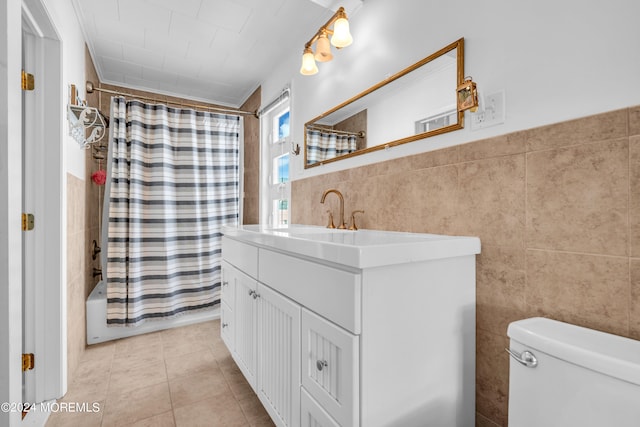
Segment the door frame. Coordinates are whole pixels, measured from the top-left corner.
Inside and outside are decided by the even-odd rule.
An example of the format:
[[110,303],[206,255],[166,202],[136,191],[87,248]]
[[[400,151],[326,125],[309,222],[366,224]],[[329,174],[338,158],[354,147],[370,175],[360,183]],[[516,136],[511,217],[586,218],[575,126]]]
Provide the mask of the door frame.
[[[20,215],[22,191],[21,112],[20,70],[21,62],[21,15],[20,0],[7,0],[0,3],[0,27],[7,30],[0,31],[0,246],[0,402],[14,403],[21,401],[21,385],[22,379],[20,357],[22,349],[22,254],[20,249],[22,236]],[[0,411],[0,426],[20,426],[20,414],[16,412],[8,412]]]
[[41,0],[22,0],[22,19],[35,35],[31,49],[36,85],[32,107],[22,119],[25,126],[33,129],[33,137],[25,142],[25,172],[30,175],[25,181],[24,207],[36,214],[36,226],[27,259],[23,260],[25,278],[33,293],[22,296],[29,299],[31,308],[24,313],[32,317],[24,326],[31,330],[22,330],[28,335],[22,341],[32,346],[36,359],[32,386],[36,389],[26,393],[27,401],[40,402],[61,397],[66,391],[67,368],[66,359],[66,290],[63,267],[66,263],[62,218],[66,207],[66,193],[63,183],[64,175],[62,133],[63,114],[62,75],[62,52],[60,40]]

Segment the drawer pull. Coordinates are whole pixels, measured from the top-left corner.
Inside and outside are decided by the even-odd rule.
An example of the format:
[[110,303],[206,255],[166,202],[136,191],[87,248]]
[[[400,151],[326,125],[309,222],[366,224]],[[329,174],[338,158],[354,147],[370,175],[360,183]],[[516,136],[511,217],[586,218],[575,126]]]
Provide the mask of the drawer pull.
[[226,328],[228,325],[228,323],[223,323],[222,326],[222,328]]
[[318,371],[322,371],[324,368],[328,366],[328,364],[326,360],[317,360],[316,365]]
[[[251,290],[249,290],[249,296],[253,296],[256,292],[257,291]],[[255,300],[255,297],[254,298]]]
[[223,281],[222,285],[224,286],[228,286],[229,282],[227,281]]
[[256,292],[253,293],[253,298],[254,300],[260,297],[260,295]]

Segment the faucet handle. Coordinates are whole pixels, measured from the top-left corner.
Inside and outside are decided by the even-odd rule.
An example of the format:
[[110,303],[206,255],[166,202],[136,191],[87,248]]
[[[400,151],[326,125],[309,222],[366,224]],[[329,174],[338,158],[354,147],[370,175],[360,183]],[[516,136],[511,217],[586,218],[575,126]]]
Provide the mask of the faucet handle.
[[329,214],[329,218],[327,228],[331,229],[335,229],[336,228],[333,221],[333,215],[331,211],[329,210],[325,211]]
[[351,215],[351,224],[348,229],[351,230],[356,230],[358,229],[355,222],[355,214],[360,213],[364,214],[364,210],[354,210]]

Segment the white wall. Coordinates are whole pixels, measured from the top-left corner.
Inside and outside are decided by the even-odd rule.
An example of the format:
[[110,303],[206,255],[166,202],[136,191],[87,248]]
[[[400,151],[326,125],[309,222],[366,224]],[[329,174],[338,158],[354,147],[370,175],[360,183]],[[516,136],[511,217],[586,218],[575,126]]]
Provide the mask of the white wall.
[[62,69],[62,83],[65,94],[61,108],[64,112],[63,131],[63,146],[66,171],[83,180],[85,179],[85,152],[68,134],[68,122],[66,118],[66,109],[68,101],[67,95],[69,84],[75,84],[81,98],[85,100],[85,43],[83,34],[77,20],[75,11],[70,0],[41,0],[47,10],[62,43],[63,58]]
[[[606,2],[591,0],[541,0],[534,2],[499,0],[484,2],[465,0],[454,2],[426,2],[422,0],[365,0],[363,5],[350,20],[354,44],[335,53],[333,62],[319,64],[320,72],[313,76],[302,76],[298,73],[304,40],[300,40],[300,46],[262,85],[264,101],[274,98],[285,84],[292,81],[292,106],[293,140],[302,146],[305,122],[383,79],[386,74],[398,71],[461,37],[465,38],[465,75],[472,75],[480,92],[489,93],[506,90],[506,120],[505,124],[474,131],[470,130],[468,112],[466,129],[303,171],[303,155],[295,157],[292,163],[292,180],[431,150],[507,133],[640,104],[640,91],[633,87],[640,74],[640,27],[636,18],[640,15],[640,2],[636,0],[613,0]],[[309,35],[318,30],[310,27]]]

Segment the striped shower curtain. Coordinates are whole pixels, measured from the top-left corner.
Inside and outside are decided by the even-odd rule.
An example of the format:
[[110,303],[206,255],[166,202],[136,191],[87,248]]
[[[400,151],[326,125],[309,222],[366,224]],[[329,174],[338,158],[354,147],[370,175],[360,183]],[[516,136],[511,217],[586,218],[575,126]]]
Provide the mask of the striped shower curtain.
[[356,137],[352,135],[343,135],[327,131],[323,131],[307,128],[307,138],[306,142],[307,152],[307,164],[312,164],[346,154],[350,153],[356,150]]
[[170,317],[194,310],[209,309],[219,304],[221,253],[221,224],[239,224],[240,200],[239,153],[243,123],[239,116],[200,112],[114,97],[111,106],[110,168],[108,223],[108,240],[106,274],[107,286],[107,324],[133,326],[150,319]]

